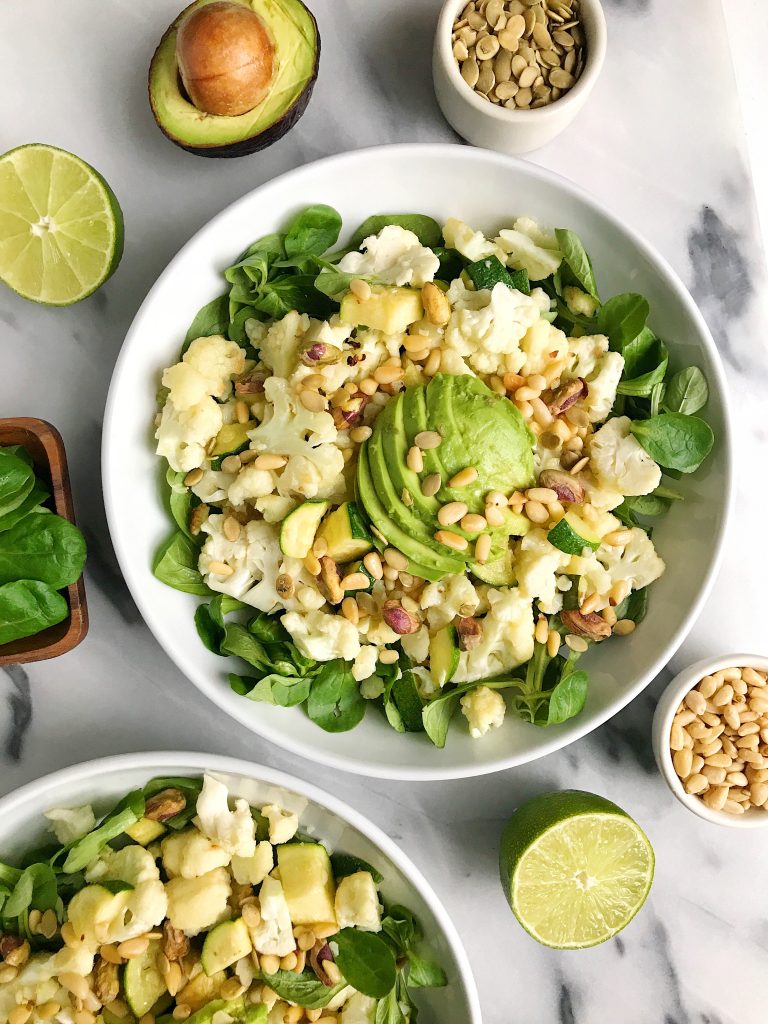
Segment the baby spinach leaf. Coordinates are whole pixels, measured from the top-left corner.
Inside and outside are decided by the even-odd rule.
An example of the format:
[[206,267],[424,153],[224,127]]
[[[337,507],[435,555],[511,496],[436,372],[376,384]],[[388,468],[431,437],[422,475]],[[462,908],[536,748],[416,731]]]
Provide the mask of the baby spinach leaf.
[[76,581],[81,575],[86,555],[86,547],[82,533],[71,523],[57,515],[50,514],[43,516],[32,516],[19,522],[12,528],[0,533],[0,583],[24,579],[35,579],[48,584],[56,589],[62,588]]
[[290,635],[282,624],[278,615],[271,615],[265,612],[260,612],[248,622],[248,629],[258,640],[265,644],[290,642]]
[[652,417],[657,415],[660,411],[666,392],[666,384],[662,383],[657,383],[652,388],[650,394],[650,402],[649,415]]
[[553,689],[549,697],[547,717],[547,725],[560,724],[577,715],[582,711],[585,705],[588,691],[588,677],[585,671],[577,671],[564,676]]
[[625,362],[623,374],[624,378],[632,378],[653,369],[661,360],[662,352],[660,341],[650,329],[645,326],[637,336],[626,343],[621,351]]
[[110,841],[125,833],[126,830],[143,816],[145,804],[144,796],[141,790],[136,790],[127,794],[103,820],[96,828],[70,846],[62,868],[65,873],[72,873],[82,870],[95,859]]
[[98,884],[103,888],[107,889],[110,893],[115,894],[125,891],[130,891],[135,888],[132,884],[122,880],[101,880]]
[[489,256],[468,265],[466,269],[468,275],[477,289],[491,289],[498,283],[502,283],[525,294],[530,295],[530,283],[527,271],[523,270],[509,271],[496,256]]
[[310,719],[326,731],[333,733],[347,731],[355,727],[361,721],[365,714],[367,703],[363,697],[349,667],[344,661],[338,659],[324,664],[313,682],[307,702],[307,711]]
[[334,877],[337,881],[352,874],[365,871],[370,873],[375,883],[380,885],[383,881],[383,876],[379,871],[364,860],[352,855],[341,853],[333,853],[330,857]]
[[588,255],[579,237],[570,229],[556,228],[555,233],[564,262],[576,281],[582,289],[599,302],[599,296],[592,266]]
[[407,981],[409,986],[414,988],[421,987],[444,987],[448,984],[445,972],[441,966],[435,962],[420,956],[411,951],[408,955],[409,967]]
[[50,496],[49,491],[40,481],[36,480],[31,490],[19,505],[14,509],[0,516],[0,531],[8,530],[32,512],[36,511]]
[[249,700],[285,707],[292,707],[300,705],[308,698],[312,682],[311,677],[292,677],[273,673],[260,678],[246,694]]
[[21,874],[3,908],[3,915],[7,917],[17,917],[24,911],[31,909],[43,911],[55,908],[58,898],[57,879],[54,871],[47,863],[36,863],[27,867]]
[[517,679],[505,679],[503,680],[486,680],[462,684],[451,690],[446,690],[426,704],[423,709],[422,716],[425,731],[432,742],[439,748],[444,748],[450,722],[457,709],[461,697],[466,693],[480,686],[487,686],[493,689],[504,689],[520,685],[521,681]]
[[340,302],[345,293],[349,290],[350,285],[353,280],[364,280],[370,283],[375,283],[376,279],[371,276],[367,276],[331,269],[324,269],[315,279],[314,283],[316,289],[336,302]]
[[70,612],[66,599],[49,585],[38,581],[25,579],[0,585],[0,645],[25,637],[34,635],[49,627],[65,620]]
[[224,629],[212,616],[209,605],[203,604],[198,606],[195,612],[194,621],[198,635],[206,648],[213,653],[222,656],[221,645],[225,635]]
[[153,565],[153,573],[157,579],[177,590],[200,596],[208,596],[212,593],[203,580],[198,568],[199,549],[192,539],[179,531],[166,540],[157,552]]
[[0,448],[0,516],[14,510],[21,504],[32,489],[35,483],[35,476],[31,464],[7,448]]
[[326,987],[317,977],[314,972],[306,971],[301,974],[289,971],[281,970],[273,974],[262,973],[262,978],[266,983],[280,998],[310,1010],[322,1009],[346,986],[346,982],[342,981],[332,988]]
[[229,294],[224,294],[212,300],[201,308],[194,318],[186,334],[182,350],[182,354],[187,350],[192,342],[200,337],[206,337],[214,335],[227,335],[230,317],[229,308]]
[[359,931],[353,928],[344,928],[333,936],[331,945],[337,947],[338,951],[335,955],[336,962],[348,984],[364,994],[376,999],[383,999],[395,985],[397,975],[395,958],[390,947],[381,937],[374,933]]
[[255,668],[267,671],[271,668],[269,656],[264,646],[242,625],[238,623],[228,623],[225,627],[225,636],[220,646],[222,654],[239,657]]
[[397,959],[405,957],[413,945],[421,936],[421,929],[418,921],[413,913],[407,908],[401,905],[394,905],[388,908],[386,916],[382,920],[382,934],[390,944]]
[[189,521],[191,509],[195,498],[192,492],[183,482],[186,474],[182,472],[176,472],[169,468],[166,474],[166,482],[169,488],[168,499],[168,504],[173,518],[180,530],[189,537],[192,538],[189,528]]
[[663,403],[665,408],[669,412],[675,412],[687,415],[691,415],[697,412],[706,405],[709,395],[708,385],[705,376],[697,366],[690,366],[680,371],[674,375],[668,384]]
[[622,293],[611,298],[601,307],[597,315],[597,332],[608,336],[611,349],[621,353],[629,342],[636,338],[645,327],[650,311],[649,304],[643,296],[635,293]]
[[436,279],[444,282],[450,282],[459,277],[465,265],[465,259],[454,249],[441,246],[432,246],[433,251],[440,261],[440,265],[435,276]]
[[440,245],[442,238],[442,230],[439,224],[431,217],[421,214],[385,214],[368,217],[355,231],[347,244],[347,250],[358,249],[363,241],[369,236],[377,234],[385,227],[391,225],[396,225],[417,235],[421,245],[431,248]]
[[285,254],[289,257],[307,253],[317,255],[324,253],[337,242],[343,220],[336,210],[326,204],[316,204],[307,207],[292,220],[287,229],[284,240]]
[[694,472],[711,452],[714,442],[714,435],[710,425],[700,418],[679,413],[663,413],[649,419],[632,422],[631,429],[632,433],[653,459],[663,467],[686,473]]
[[629,619],[637,624],[643,621],[647,613],[648,603],[648,587],[633,592],[618,605],[615,610],[618,619]]
[[635,397],[650,397],[654,388],[662,384],[666,375],[668,364],[668,351],[666,345],[659,339],[655,338],[653,345],[649,346],[640,364],[636,363],[633,368],[635,374],[629,378],[626,374],[620,382],[617,389],[618,394]]
[[393,988],[385,997],[377,1003],[376,1008],[375,1024],[410,1024],[411,1020],[410,1014],[406,1016],[401,1006],[399,995],[397,988]]

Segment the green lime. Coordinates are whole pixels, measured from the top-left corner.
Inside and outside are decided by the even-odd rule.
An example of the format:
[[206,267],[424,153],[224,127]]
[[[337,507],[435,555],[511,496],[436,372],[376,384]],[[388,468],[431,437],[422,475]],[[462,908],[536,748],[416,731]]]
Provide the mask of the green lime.
[[60,306],[73,304],[90,295],[114,272],[121,258],[123,246],[123,217],[118,201],[102,176],[84,161],[67,151],[43,144],[29,144],[10,150],[0,158],[0,279],[25,299]]
[[501,840],[500,867],[502,884],[512,910],[523,927],[540,943],[560,949],[580,949],[600,944],[626,927],[644,903],[653,881],[654,853],[646,834],[622,809],[601,796],[579,791],[561,791],[537,796],[517,809],[506,826]]

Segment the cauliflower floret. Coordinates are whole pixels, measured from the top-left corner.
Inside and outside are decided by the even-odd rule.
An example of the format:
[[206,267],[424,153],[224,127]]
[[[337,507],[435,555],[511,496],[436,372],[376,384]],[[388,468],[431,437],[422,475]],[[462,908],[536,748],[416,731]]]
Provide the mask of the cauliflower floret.
[[244,799],[236,799],[234,810],[229,807],[227,786],[210,776],[205,774],[202,788],[196,803],[196,824],[202,833],[230,854],[245,857],[252,856],[255,850],[255,825],[248,802]]
[[463,695],[460,700],[462,712],[467,720],[471,737],[475,739],[482,737],[492,729],[500,727],[503,723],[506,711],[506,704],[501,693],[486,686],[480,686]]
[[274,857],[272,844],[267,841],[259,842],[253,855],[248,858],[233,856],[231,863],[231,869],[236,882],[240,885],[260,885],[274,867]]
[[665,563],[658,555],[651,540],[641,528],[631,528],[632,537],[624,547],[612,547],[604,544],[598,549],[596,558],[605,566],[613,583],[623,580],[629,583],[633,591],[647,586],[661,576],[665,570]]
[[113,893],[97,884],[85,886],[70,901],[67,912],[75,932],[92,949],[104,943],[120,942],[144,933],[159,925],[166,915],[168,903],[163,883],[156,878],[139,882],[134,889]]
[[97,822],[91,805],[85,805],[80,807],[70,808],[54,808],[44,812],[44,816],[50,821],[49,830],[53,832],[59,843],[66,845],[77,840],[91,831]]
[[257,510],[262,513],[263,518],[269,523],[281,523],[296,506],[297,503],[295,499],[275,494],[270,494],[256,499],[254,505]]
[[468,651],[461,652],[458,668],[453,678],[456,683],[490,677],[508,671],[529,660],[534,651],[534,620],[531,600],[522,594],[519,587],[503,590],[489,589],[487,595],[490,609],[482,620],[482,634],[480,644]]
[[300,495],[307,499],[330,499],[344,494],[343,470],[345,465],[342,451],[333,444],[323,444],[309,451],[306,455],[293,455],[279,477],[277,487],[280,494],[284,496]]
[[161,847],[164,868],[169,877],[197,878],[219,867],[225,867],[230,863],[231,854],[195,828],[175,833],[163,840]]
[[275,489],[276,479],[271,471],[257,468],[254,464],[248,464],[240,470],[229,485],[226,496],[233,506],[242,506],[247,500],[262,498],[273,493]]
[[535,222],[528,218],[518,218],[514,224],[514,229],[503,229],[495,242],[507,255],[506,262],[515,269],[526,270],[532,281],[543,280],[555,272],[562,261],[562,255],[555,235],[544,231]]
[[85,873],[86,881],[90,883],[106,880],[121,880],[135,887],[145,882],[160,879],[159,869],[152,855],[145,849],[136,845],[130,845],[120,850],[114,850],[107,848],[93,861],[88,866]]
[[604,335],[585,335],[580,337],[569,337],[567,341],[568,349],[566,365],[562,373],[562,378],[568,380],[580,377],[586,379],[597,371],[601,360],[609,350],[609,338]]
[[[8,1021],[12,1011],[22,1004],[41,1007],[45,1003],[54,1001],[64,1008],[56,1017],[57,1021],[71,1021],[69,992],[63,989],[53,980],[63,973],[85,978],[92,972],[94,961],[94,950],[82,943],[71,947],[66,946],[53,954],[33,954],[19,970],[18,974],[11,981],[0,984],[0,1020]],[[40,1016],[34,1015],[31,1020],[41,1020]]]
[[615,401],[616,393],[624,368],[624,358],[618,352],[609,352],[609,339],[603,335],[593,335],[568,339],[567,364],[562,374],[563,381],[580,377],[586,380],[588,385],[588,395],[578,403],[588,412],[591,423],[600,422],[608,416]]
[[378,651],[375,645],[363,645],[354,660],[352,670],[353,678],[357,681],[361,681],[367,679],[375,673],[378,656]]
[[[226,501],[229,487],[236,479],[236,474],[212,470],[205,470],[201,479],[198,483],[189,488],[202,502],[208,504]],[[185,487],[178,488],[183,491]]]
[[567,570],[568,576],[579,576],[578,587],[578,593],[580,601],[590,595],[597,595],[599,601],[595,606],[595,610],[600,610],[609,604],[609,593],[613,582],[609,574],[593,552],[589,550],[586,554],[571,557]]
[[599,307],[599,302],[587,293],[576,287],[568,286],[563,289],[563,297],[569,310],[576,315],[590,318],[594,316]]
[[465,574],[455,574],[427,585],[422,592],[419,606],[426,611],[431,632],[435,632],[452,621],[457,615],[473,615],[479,604],[479,598],[475,588]]
[[232,377],[243,372],[245,365],[245,351],[235,343],[219,335],[194,339],[180,362],[164,370],[161,383],[169,389],[169,398],[177,410],[184,411],[198,405],[205,397],[225,398],[229,391]]
[[401,644],[404,651],[416,665],[425,661],[429,653],[429,632],[426,626],[422,626],[413,633],[403,636],[401,640]]
[[553,613],[560,610],[563,595],[558,591],[556,584],[556,576],[568,565],[570,556],[556,548],[548,541],[544,529],[536,528],[531,530],[520,542],[516,553],[515,570],[520,591],[528,598],[538,600],[539,608],[546,613]]
[[520,292],[501,283],[496,284],[492,290],[473,291],[454,287],[455,281],[449,290],[449,302],[452,290],[455,297],[450,320],[445,332],[446,346],[465,358],[477,373],[516,372],[522,367],[525,358],[520,349],[520,342],[530,327],[539,320],[540,312],[536,301]]
[[304,336],[310,325],[310,317],[292,310],[281,319],[271,324],[258,344],[261,359],[273,372],[277,378],[288,378],[297,366],[299,352]]
[[374,1024],[377,1004],[376,1000],[359,992],[355,992],[341,1009],[340,1024]]
[[[255,520],[248,523],[236,541],[230,541],[223,533],[224,515],[212,515],[201,525],[201,532],[208,534],[199,558],[199,569],[209,588],[236,598],[263,611],[271,611],[279,601],[275,586],[278,567],[281,557],[277,527],[262,520]],[[217,562],[227,563],[234,570],[232,574],[221,576],[210,571],[210,564]]]
[[565,334],[546,320],[540,319],[531,325],[520,342],[520,349],[525,354],[524,371],[526,375],[539,374],[543,372],[551,362],[561,359],[566,352],[568,347],[567,339]]
[[289,612],[281,617],[282,623],[303,655],[318,661],[327,661],[339,658],[353,662],[360,650],[360,642],[357,629],[350,621],[341,616],[317,610],[301,614],[297,612]]
[[661,470],[630,432],[631,421],[627,416],[611,418],[592,437],[590,443],[590,467],[599,485],[616,490],[626,496],[643,495],[652,492],[661,482]]
[[339,882],[335,897],[335,914],[340,929],[350,927],[370,932],[379,932],[381,928],[381,910],[376,885],[369,871],[359,871],[345,877]]
[[212,397],[204,397],[198,404],[180,411],[169,398],[163,408],[160,421],[155,434],[158,443],[156,450],[157,454],[167,459],[170,466],[175,472],[187,472],[200,466],[206,458],[206,445],[217,435],[223,424],[222,408]]
[[482,232],[476,231],[464,222],[455,218],[450,218],[443,227],[443,236],[447,247],[455,249],[468,260],[474,262],[489,256],[496,256],[501,262],[505,262],[505,252],[496,244],[486,238]]
[[259,925],[250,929],[253,946],[260,954],[270,954],[282,957],[293,951],[296,947],[288,904],[280,882],[269,874],[264,880],[259,893],[261,920]]
[[261,813],[267,818],[269,825],[269,841],[274,845],[287,843],[294,837],[298,829],[299,823],[298,815],[289,811],[284,810],[275,804],[262,806]]
[[226,868],[219,867],[201,876],[189,879],[180,877],[171,879],[165,886],[168,900],[167,915],[173,927],[178,929],[191,937],[209,929],[232,915],[228,903],[231,893],[230,875]]
[[367,237],[361,244],[362,252],[353,251],[345,255],[337,266],[340,271],[363,276],[375,276],[380,283],[400,286],[411,285],[418,287],[433,279],[439,268],[439,258],[428,248],[422,246],[416,234],[397,225],[387,225],[378,234]]

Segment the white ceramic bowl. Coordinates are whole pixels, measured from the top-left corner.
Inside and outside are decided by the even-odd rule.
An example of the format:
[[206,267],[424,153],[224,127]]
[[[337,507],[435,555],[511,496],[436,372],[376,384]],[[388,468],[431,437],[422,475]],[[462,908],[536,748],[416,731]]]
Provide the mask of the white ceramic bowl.
[[452,53],[452,27],[467,0],[446,0],[438,20],[433,49],[433,81],[438,103],[446,119],[461,136],[474,145],[514,155],[524,154],[544,146],[564,130],[575,118],[587,100],[601,72],[607,48],[607,30],[600,0],[581,0],[581,15],[587,40],[585,67],[573,87],[555,103],[535,109],[509,109],[492,103],[473,91],[462,78],[459,67]]
[[[685,636],[706,597],[718,560],[731,494],[730,438],[723,373],[715,345],[695,304],[669,266],[641,238],[573,184],[541,168],[500,155],[458,146],[403,145],[353,152],[299,168],[246,195],[219,214],[182,249],[156,282],[134,320],[115,368],[106,410],[103,439],[103,487],[112,537],[123,574],[148,625],[176,664],[202,692],[247,727],[301,756],[371,776],[428,780],[478,775],[528,762],[575,740],[617,713],[663,668]],[[654,587],[648,617],[634,636],[599,646],[583,659],[592,682],[585,712],[562,726],[539,730],[509,715],[502,728],[477,741],[470,738],[462,718],[451,730],[445,750],[437,750],[423,735],[397,735],[373,709],[355,730],[340,734],[324,733],[301,712],[254,703],[233,693],[227,683],[228,662],[204,649],[192,622],[197,599],[168,588],[151,575],[152,556],[171,529],[171,521],[159,498],[160,460],[153,454],[152,433],[156,390],[162,369],[175,361],[188,326],[200,306],[222,292],[221,272],[257,236],[280,228],[294,212],[310,202],[330,203],[342,213],[347,235],[372,212],[422,211],[439,218],[455,215],[488,232],[524,213],[551,225],[568,226],[580,234],[592,258],[604,296],[628,290],[643,292],[651,302],[652,324],[669,342],[673,367],[697,363],[708,377],[711,395],[705,414],[717,434],[716,448],[699,473],[675,483],[686,495],[657,526],[653,538],[670,569]]]
[[246,797],[254,806],[274,802],[301,815],[302,830],[320,839],[330,847],[362,858],[379,869],[384,877],[382,893],[389,902],[409,906],[420,920],[432,956],[440,962],[449,978],[446,989],[420,989],[416,997],[425,1019],[446,1024],[482,1024],[479,998],[469,963],[457,931],[427,880],[389,837],[355,810],[311,785],[277,771],[239,759],[188,752],[151,752],[128,754],[91,761],[56,772],[19,789],[0,800],[0,861],[11,862],[46,839],[46,823],[42,812],[53,807],[77,806],[92,802],[98,815],[127,792],[144,784],[155,776],[212,774],[226,784],[232,795]]
[[709,808],[699,797],[685,792],[683,785],[674,768],[669,742],[671,727],[678,706],[688,692],[705,676],[730,667],[749,667],[768,672],[768,658],[759,655],[741,654],[732,654],[713,658],[703,659],[684,669],[673,679],[664,691],[657,705],[652,724],[652,739],[654,755],[659,769],[673,794],[686,808],[709,822],[729,827],[745,829],[768,827],[768,811],[761,808],[752,808],[742,815],[734,815]]

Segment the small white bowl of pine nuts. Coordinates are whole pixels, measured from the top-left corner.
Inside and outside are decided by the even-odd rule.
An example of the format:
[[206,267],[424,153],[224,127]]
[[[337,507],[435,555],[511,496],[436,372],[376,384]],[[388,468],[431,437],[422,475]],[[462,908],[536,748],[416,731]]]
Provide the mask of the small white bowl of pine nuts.
[[437,101],[446,119],[463,138],[474,145],[514,155],[525,154],[550,142],[574,120],[594,87],[604,63],[607,44],[605,19],[600,0],[446,0],[439,17],[433,49],[433,78]]
[[748,828],[768,827],[768,658],[755,655],[736,654],[700,661],[682,671],[669,685],[660,698],[653,720],[653,748],[658,767],[673,793],[687,808],[710,822],[731,827]]

